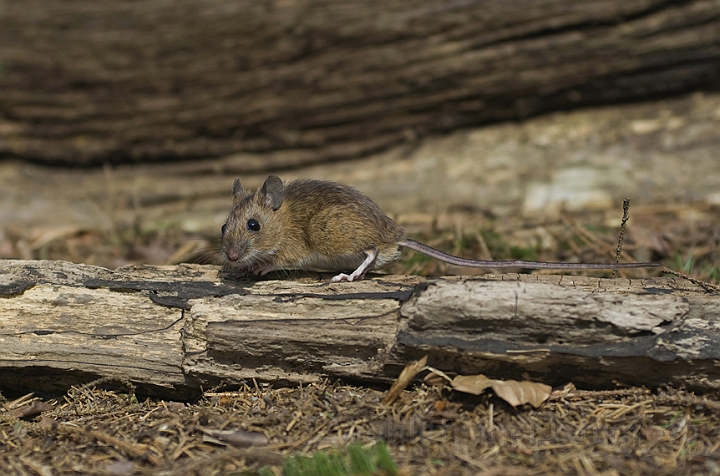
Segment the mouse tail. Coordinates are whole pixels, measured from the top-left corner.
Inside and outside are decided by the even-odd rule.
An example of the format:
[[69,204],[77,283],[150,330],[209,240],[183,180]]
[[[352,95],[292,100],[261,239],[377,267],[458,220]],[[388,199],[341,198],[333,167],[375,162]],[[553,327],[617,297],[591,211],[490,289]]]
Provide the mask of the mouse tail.
[[577,263],[545,262],[538,262],[518,260],[497,261],[483,260],[475,260],[458,257],[443,252],[416,241],[408,239],[404,239],[398,243],[400,246],[412,249],[416,251],[441,261],[458,266],[478,268],[505,268],[516,267],[532,269],[601,269],[606,270],[632,268],[660,267],[661,263],[611,263],[607,264],[593,263],[589,264]]

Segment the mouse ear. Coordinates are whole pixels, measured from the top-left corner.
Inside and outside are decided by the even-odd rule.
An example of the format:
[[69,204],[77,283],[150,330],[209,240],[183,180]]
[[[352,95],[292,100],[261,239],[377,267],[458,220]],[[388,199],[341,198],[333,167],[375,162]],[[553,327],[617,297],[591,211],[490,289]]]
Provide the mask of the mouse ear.
[[265,204],[275,210],[279,208],[282,203],[283,198],[282,193],[284,189],[284,186],[281,179],[275,175],[269,175],[261,189],[261,193],[265,199]]
[[232,192],[232,196],[235,197],[239,197],[243,195],[244,191],[240,183],[240,179],[236,177],[233,184]]

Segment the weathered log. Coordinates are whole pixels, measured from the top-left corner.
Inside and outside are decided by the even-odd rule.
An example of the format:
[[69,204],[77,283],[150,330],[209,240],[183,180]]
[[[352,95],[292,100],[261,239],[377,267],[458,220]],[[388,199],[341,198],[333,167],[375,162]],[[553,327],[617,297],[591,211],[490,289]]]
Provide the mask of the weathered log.
[[48,163],[85,164],[172,160],[227,156],[244,152],[285,151],[261,162],[242,155],[231,163],[239,173],[361,155],[427,134],[498,120],[526,117],[543,111],[655,97],[716,86],[720,77],[720,2],[716,0],[665,1],[659,0],[547,0],[527,2],[407,0],[326,2],[303,0],[278,4],[229,0],[116,2],[32,0],[0,3],[0,154]]
[[168,398],[189,398],[222,381],[232,385],[254,378],[278,384],[309,382],[327,377],[366,382],[389,382],[410,359],[429,354],[431,366],[450,372],[484,373],[494,378],[529,378],[556,385],[571,381],[580,386],[604,388],[620,383],[653,386],[666,383],[701,390],[720,389],[720,298],[682,280],[665,278],[612,280],[577,276],[500,275],[428,281],[417,277],[379,276],[357,283],[331,283],[317,276],[258,281],[218,277],[218,268],[210,266],[130,267],[114,270],[54,261],[0,261],[0,389],[63,390],[70,385],[108,376],[132,381],[144,392]]

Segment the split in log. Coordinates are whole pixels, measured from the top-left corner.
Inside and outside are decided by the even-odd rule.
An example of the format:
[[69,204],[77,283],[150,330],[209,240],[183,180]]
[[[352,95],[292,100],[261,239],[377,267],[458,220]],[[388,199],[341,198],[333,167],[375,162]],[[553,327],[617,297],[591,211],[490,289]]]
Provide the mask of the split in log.
[[326,377],[365,382],[391,382],[408,361],[428,354],[430,365],[445,371],[466,374],[483,373],[494,378],[530,379],[556,385],[570,381],[581,387],[608,388],[619,382],[632,385],[682,385],[698,391],[720,389],[720,298],[682,280],[663,278],[614,280],[574,276],[504,275],[431,280],[415,277],[380,276],[356,283],[332,283],[309,276],[295,280],[239,280],[218,278],[218,267],[206,266],[130,267],[114,270],[55,261],[24,261],[0,260],[0,388],[16,390],[66,390],[69,385],[106,377],[131,380],[145,393],[185,400],[222,381],[233,385],[254,378],[279,384],[307,383]]

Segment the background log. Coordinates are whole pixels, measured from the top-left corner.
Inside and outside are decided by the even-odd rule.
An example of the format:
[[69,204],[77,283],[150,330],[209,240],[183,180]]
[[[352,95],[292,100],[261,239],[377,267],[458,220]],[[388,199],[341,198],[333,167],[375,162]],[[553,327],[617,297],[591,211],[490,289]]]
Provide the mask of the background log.
[[426,0],[376,2],[369,0],[333,3],[304,0],[276,3],[225,0],[118,2],[32,0],[0,3],[0,154],[39,162],[84,165],[112,162],[177,160],[229,156],[243,152],[286,151],[259,163],[254,156],[234,162],[240,173],[357,156],[428,134],[499,120],[521,118],[544,111],[639,99],[716,87],[720,78],[720,1],[600,0],[596,1],[548,0],[518,3],[499,0],[451,3]]
[[278,384],[294,384],[329,377],[368,382],[390,382],[409,359],[429,354],[432,367],[468,374],[482,372],[494,378],[529,378],[555,385],[571,381],[581,387],[608,388],[620,383],[653,386],[667,383],[702,390],[720,389],[720,299],[686,282],[665,278],[612,280],[573,276],[501,275],[428,281],[417,277],[381,276],[364,282],[332,284],[313,275],[289,280],[250,281],[218,276],[218,268],[209,266],[131,267],[116,270],[52,261],[4,261],[0,262],[0,387],[14,391],[65,390],[68,386],[106,376],[133,381],[144,392],[167,398],[190,398],[221,382],[237,384],[253,377]]

